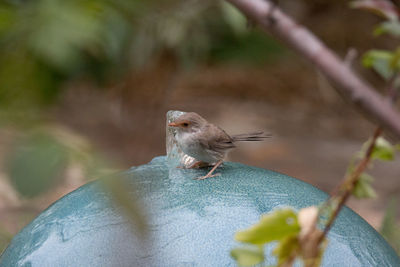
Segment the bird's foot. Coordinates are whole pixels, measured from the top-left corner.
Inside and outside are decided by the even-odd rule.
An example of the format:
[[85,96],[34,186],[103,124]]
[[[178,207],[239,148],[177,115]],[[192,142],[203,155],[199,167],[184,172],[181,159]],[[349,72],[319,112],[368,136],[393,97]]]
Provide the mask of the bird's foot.
[[214,177],[222,175],[220,174],[222,173],[217,173],[215,174],[208,174],[204,176],[193,178],[195,180],[203,180],[205,179]]
[[195,178],[197,180],[202,180],[213,177],[222,175],[220,173],[214,174],[213,174],[216,169],[221,165],[223,161],[221,160],[217,162],[214,166],[206,175],[201,177]]

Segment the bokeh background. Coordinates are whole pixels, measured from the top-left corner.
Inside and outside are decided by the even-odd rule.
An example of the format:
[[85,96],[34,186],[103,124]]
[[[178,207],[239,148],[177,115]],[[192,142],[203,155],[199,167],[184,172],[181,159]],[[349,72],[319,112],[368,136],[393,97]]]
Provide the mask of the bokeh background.
[[[243,143],[229,155],[229,160],[274,170],[308,182],[325,191],[329,192],[341,181],[350,160],[372,133],[374,125],[350,104],[343,100],[317,70],[278,41],[260,31],[230,6],[219,1],[140,0],[41,0],[35,1],[1,0],[0,8],[0,249],[6,245],[14,234],[51,203],[77,187],[108,172],[146,163],[156,156],[165,155],[165,115],[168,110],[194,111],[233,134],[256,130],[263,130],[273,134],[273,138],[261,143]],[[385,37],[376,37],[372,34],[373,26],[381,20],[373,14],[349,8],[347,0],[280,0],[276,3],[286,12],[310,29],[341,57],[345,57],[350,48],[355,48],[357,54],[352,67],[381,91],[385,85],[376,74],[361,67],[360,56],[371,48],[392,48],[398,46],[398,41]],[[350,200],[349,205],[375,227],[379,228],[388,203],[392,197],[400,194],[400,160],[386,163],[376,163],[370,173],[374,175],[378,198],[371,200]]]

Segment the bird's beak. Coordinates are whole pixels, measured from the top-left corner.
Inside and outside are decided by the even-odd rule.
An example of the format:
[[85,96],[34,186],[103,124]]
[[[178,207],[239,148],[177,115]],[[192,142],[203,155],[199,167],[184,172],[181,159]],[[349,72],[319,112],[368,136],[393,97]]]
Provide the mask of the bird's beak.
[[173,127],[177,127],[180,125],[174,122],[172,122],[167,125]]

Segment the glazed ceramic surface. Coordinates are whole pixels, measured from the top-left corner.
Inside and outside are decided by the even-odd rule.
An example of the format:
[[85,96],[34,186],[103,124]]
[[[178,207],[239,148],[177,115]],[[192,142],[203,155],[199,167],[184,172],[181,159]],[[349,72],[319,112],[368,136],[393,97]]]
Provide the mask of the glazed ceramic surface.
[[[230,249],[238,245],[232,237],[237,230],[246,228],[258,221],[261,215],[279,207],[291,206],[296,209],[317,204],[326,199],[327,195],[313,186],[279,173],[236,163],[227,163],[218,171],[223,174],[219,177],[200,181],[191,179],[204,174],[208,170],[190,170],[178,169],[167,164],[166,157],[158,157],[148,164],[130,169],[122,179],[132,186],[126,188],[140,197],[140,202],[148,214],[150,231],[146,241],[137,238],[131,225],[112,201],[109,193],[104,191],[100,181],[89,183],[59,200],[42,213],[16,236],[0,258],[0,266],[143,266],[236,266],[230,255]],[[329,235],[329,244],[323,259],[323,266],[400,266],[400,260],[393,250],[377,232],[355,213],[346,208],[342,212]],[[267,247],[268,264],[274,263],[274,259],[270,257],[271,247]]]

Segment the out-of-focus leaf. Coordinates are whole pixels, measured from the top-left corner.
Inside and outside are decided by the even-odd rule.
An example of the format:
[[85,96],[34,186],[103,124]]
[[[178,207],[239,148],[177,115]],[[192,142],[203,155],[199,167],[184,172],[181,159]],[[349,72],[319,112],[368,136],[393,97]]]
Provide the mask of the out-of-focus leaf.
[[392,198],[386,210],[385,215],[380,228],[380,232],[385,238],[393,247],[397,252],[400,256],[400,227],[396,222],[396,216],[398,204],[398,199],[396,198]]
[[387,0],[359,0],[355,1],[351,1],[350,6],[353,8],[358,8],[368,10],[373,12],[379,15],[391,20],[395,20],[398,19],[399,13],[398,14],[398,9],[391,1]]
[[12,240],[13,236],[13,235],[4,229],[3,230],[3,226],[0,225],[0,254],[1,254],[10,242]]
[[390,161],[394,159],[395,153],[395,149],[393,145],[383,137],[378,137],[375,144],[371,157],[373,159],[377,159],[385,161]]
[[[400,48],[398,48],[393,54],[392,60],[390,62],[390,68],[394,70],[397,70],[397,72],[400,68]],[[396,84],[395,82],[393,86],[396,86]]]
[[391,62],[393,58],[393,53],[389,51],[383,50],[371,50],[364,54],[364,55],[362,59],[362,64],[363,62],[364,67],[371,68],[373,68],[378,74],[384,78],[384,79],[389,80],[393,73],[393,69],[391,67]]
[[138,199],[132,194],[130,189],[132,185],[127,183],[127,182],[117,175],[112,176],[112,175],[102,180],[102,182],[106,191],[111,193],[112,199],[121,209],[121,212],[128,218],[130,223],[136,227],[138,231],[137,232],[142,238],[146,237],[147,231],[148,231],[147,218],[146,214],[138,203]]
[[275,249],[273,250],[273,254],[277,256],[278,262],[278,266],[280,266],[285,263],[291,262],[292,258],[300,248],[299,239],[298,241],[297,235],[289,235],[279,242]]
[[85,49],[89,52],[94,52],[93,49],[98,49],[96,46],[101,33],[101,21],[98,16],[98,12],[95,6],[92,7],[77,1],[42,0],[37,7],[37,11],[32,18],[26,18],[31,20],[38,25],[33,28],[28,41],[32,51],[41,58],[51,65],[62,70],[71,70],[76,68],[81,64],[82,56],[79,54]]
[[291,209],[281,209],[272,212],[263,216],[259,222],[248,229],[240,231],[235,234],[235,240],[242,242],[246,242],[254,244],[262,244],[273,241],[280,240],[290,235],[299,233],[300,229],[297,218],[297,214]]
[[384,34],[389,34],[395,37],[400,37],[400,22],[396,20],[394,21],[387,21],[380,24],[374,29],[374,35],[378,36]]
[[182,1],[177,4],[170,5],[161,12],[154,14],[151,13],[145,16],[137,28],[137,32],[135,35],[135,41],[133,45],[132,54],[135,66],[140,67],[151,59],[152,57],[160,55],[166,49],[178,58],[180,62],[188,66],[193,62],[206,55],[210,48],[210,38],[212,38],[211,26],[209,29],[205,17],[211,6],[210,1]]
[[[375,145],[372,151],[371,157],[373,160],[378,159],[384,161],[390,161],[394,159],[396,150],[398,150],[397,146],[392,144],[383,137],[378,137],[375,143]],[[371,139],[364,143],[361,150],[357,153],[357,157],[359,158],[363,158],[364,157],[371,142]],[[354,163],[349,166],[348,172],[351,172],[353,169]]]
[[240,12],[228,2],[222,1],[221,3],[221,7],[222,13],[225,19],[225,20],[238,35],[242,35],[247,32],[247,23],[246,19],[242,13]]
[[8,5],[4,3],[0,3],[0,37],[1,35],[1,34],[11,28],[15,20],[15,11]]
[[219,62],[237,62],[255,64],[261,64],[272,61],[287,53],[284,47],[272,38],[257,31],[252,31],[242,36],[225,33],[218,42],[213,44],[210,52],[211,60]]
[[364,173],[362,174],[361,174],[359,179],[354,188],[352,194],[357,198],[376,198],[376,193],[372,186],[372,182],[375,181],[373,177],[365,173]]
[[259,247],[255,246],[254,247],[250,247],[236,248],[231,250],[231,257],[235,259],[239,266],[253,266],[260,263],[264,261],[264,252],[262,248],[263,247]]
[[67,163],[68,158],[64,147],[58,143],[55,139],[47,135],[41,134],[35,134],[17,144],[12,154],[8,160],[7,167],[8,174],[16,190],[25,197],[33,197],[51,188],[56,182],[60,180],[62,172]]

